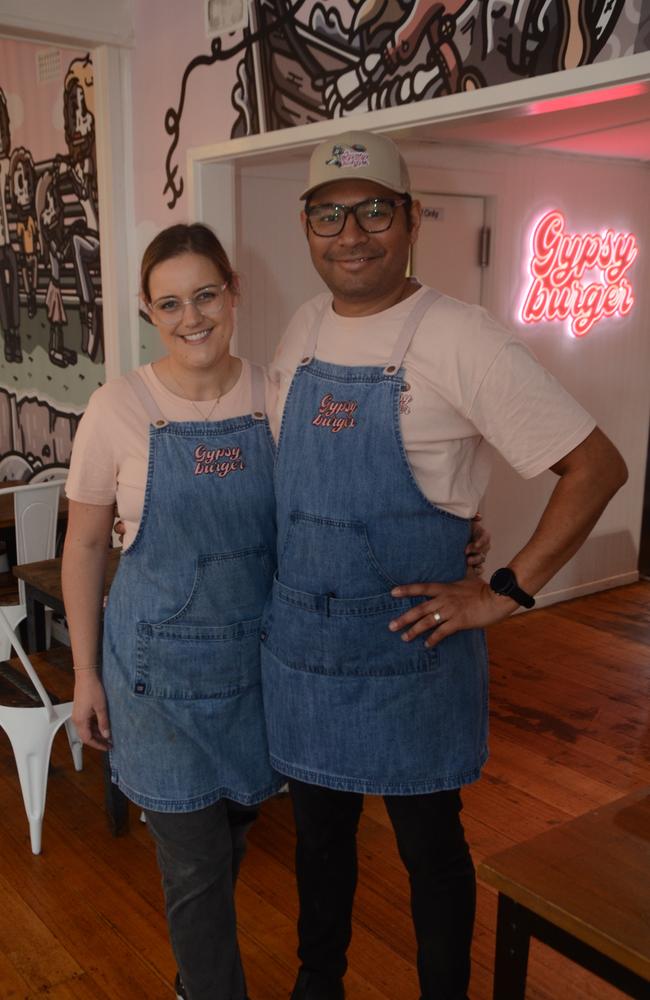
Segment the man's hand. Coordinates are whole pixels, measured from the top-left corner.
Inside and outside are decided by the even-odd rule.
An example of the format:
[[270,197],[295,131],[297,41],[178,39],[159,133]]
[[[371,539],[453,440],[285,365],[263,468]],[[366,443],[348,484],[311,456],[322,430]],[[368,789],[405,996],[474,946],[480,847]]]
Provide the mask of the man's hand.
[[79,736],[83,743],[99,750],[106,751],[111,748],[111,734],[105,693],[100,679],[95,670],[79,670],[76,675],[72,719]]
[[433,648],[443,639],[459,630],[485,627],[507,618],[519,605],[511,599],[496,594],[484,580],[469,576],[451,584],[427,583],[402,585],[391,590],[392,596],[398,598],[419,596],[428,598],[388,624],[393,633],[405,629],[401,636],[403,641],[408,642],[427,632],[431,632],[425,643],[426,648]]
[[477,513],[472,520],[472,531],[470,541],[465,549],[465,554],[467,558],[467,569],[466,576],[470,578],[480,577],[482,573],[487,554],[491,547],[491,535],[482,525],[482,517],[480,513]]

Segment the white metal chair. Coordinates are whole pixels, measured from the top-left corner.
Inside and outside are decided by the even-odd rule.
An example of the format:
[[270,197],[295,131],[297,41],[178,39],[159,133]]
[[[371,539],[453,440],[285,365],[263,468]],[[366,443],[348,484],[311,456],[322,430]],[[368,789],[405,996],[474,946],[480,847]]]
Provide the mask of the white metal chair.
[[[12,493],[14,498],[14,509],[17,565],[53,558],[55,553],[60,492],[65,480],[57,479],[52,481],[19,485],[3,490],[3,494]],[[18,581],[18,591],[19,601],[17,605],[3,605],[2,609],[13,632],[26,616],[25,591],[23,581]],[[10,657],[10,645],[6,638],[0,635],[0,661]]]
[[33,854],[41,853],[41,841],[50,757],[54,737],[61,725],[65,726],[76,771],[82,770],[82,746],[71,719],[72,702],[68,701],[58,704],[53,704],[33,665],[8,621],[6,613],[0,607],[0,635],[14,650],[42,703],[28,706],[0,706],[0,726],[6,733],[10,741],[16,762],[24,804],[29,823],[31,847]]

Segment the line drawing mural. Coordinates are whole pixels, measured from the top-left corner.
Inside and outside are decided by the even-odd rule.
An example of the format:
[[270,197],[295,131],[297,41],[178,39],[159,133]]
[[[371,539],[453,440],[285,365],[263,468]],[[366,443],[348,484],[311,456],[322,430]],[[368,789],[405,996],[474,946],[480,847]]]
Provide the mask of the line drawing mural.
[[648,48],[641,5],[616,0],[356,0],[335,5],[303,0],[247,0],[248,22],[242,29],[213,38],[210,54],[199,54],[188,63],[181,80],[179,103],[165,113],[164,127],[171,140],[165,162],[167,206],[172,210],[183,193],[184,184],[174,157],[180,138],[189,77],[196,68],[236,59],[236,81],[230,94],[235,116],[231,132],[233,138],[429,99],[581,66],[613,56],[618,57]]
[[5,359],[10,362],[22,360],[19,329],[20,320],[19,303],[18,268],[17,256],[12,243],[9,225],[9,201],[7,195],[9,187],[11,140],[9,115],[5,95],[0,87],[0,323],[4,336],[4,349]]
[[[87,394],[43,373],[43,365],[35,348],[42,343],[41,330],[47,331],[45,371],[73,368],[77,381],[88,378],[88,369],[103,364],[103,334],[92,61],[88,53],[70,60],[62,82],[61,103],[66,146],[37,161],[26,143],[12,148],[10,111],[5,91],[0,86],[0,332],[3,338],[4,380],[17,385],[0,386],[0,481],[46,478],[67,465],[75,432]],[[63,392],[69,391],[76,404],[70,410],[40,389],[43,378]],[[35,369],[40,372],[39,389],[30,383]],[[83,355],[86,367],[78,363]]]

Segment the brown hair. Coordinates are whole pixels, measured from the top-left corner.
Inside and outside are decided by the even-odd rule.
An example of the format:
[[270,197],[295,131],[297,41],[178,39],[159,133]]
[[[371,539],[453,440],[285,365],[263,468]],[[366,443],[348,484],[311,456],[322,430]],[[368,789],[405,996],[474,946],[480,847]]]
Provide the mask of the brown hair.
[[150,302],[150,277],[154,268],[165,261],[189,253],[194,253],[207,258],[218,268],[231,291],[237,295],[239,291],[238,278],[222,245],[211,228],[201,223],[171,225],[163,230],[152,240],[143,253],[141,268],[141,290],[146,302]]

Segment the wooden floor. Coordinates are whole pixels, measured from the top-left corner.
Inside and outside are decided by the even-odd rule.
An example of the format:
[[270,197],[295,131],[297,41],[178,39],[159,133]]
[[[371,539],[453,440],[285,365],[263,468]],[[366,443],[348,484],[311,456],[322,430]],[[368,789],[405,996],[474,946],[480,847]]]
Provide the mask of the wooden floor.
[[[476,860],[650,782],[650,583],[641,583],[513,618],[491,630],[491,758],[481,781],[465,791],[464,825]],[[73,772],[64,736],[58,736],[49,786],[42,856],[30,855],[26,823],[8,743],[0,738],[0,1000],[49,997],[59,1000],[170,1000],[175,967],[166,938],[159,881],[148,834],[133,811],[130,834],[116,840],[107,833],[103,812],[101,776],[97,754],[88,751],[83,773]],[[346,985],[349,1000],[418,1000],[407,886],[381,800],[368,799],[360,832],[360,882],[355,909],[355,930]],[[237,892],[242,946],[252,1000],[287,1000],[294,974],[296,898],[292,878],[292,821],[288,799],[281,797],[267,803],[253,834]],[[541,946],[532,945],[527,1000],[612,1000],[621,994]],[[471,999],[490,1000],[496,906],[494,893],[479,885]]]

